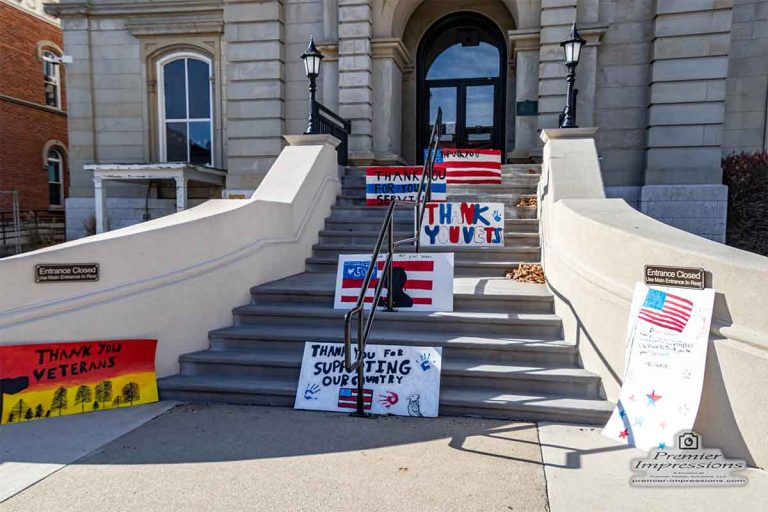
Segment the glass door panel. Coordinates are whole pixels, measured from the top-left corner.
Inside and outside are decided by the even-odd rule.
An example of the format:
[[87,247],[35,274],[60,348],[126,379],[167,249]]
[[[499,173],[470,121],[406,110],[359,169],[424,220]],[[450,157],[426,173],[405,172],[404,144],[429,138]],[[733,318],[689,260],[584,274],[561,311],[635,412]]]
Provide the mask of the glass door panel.
[[466,104],[465,139],[463,147],[481,149],[499,149],[493,147],[494,140],[495,89],[494,85],[466,86],[465,100]]
[[457,148],[458,91],[458,87],[429,87],[428,91],[429,95],[429,125],[427,135],[428,138],[434,124],[438,108],[442,108],[442,126],[440,142],[443,147]]

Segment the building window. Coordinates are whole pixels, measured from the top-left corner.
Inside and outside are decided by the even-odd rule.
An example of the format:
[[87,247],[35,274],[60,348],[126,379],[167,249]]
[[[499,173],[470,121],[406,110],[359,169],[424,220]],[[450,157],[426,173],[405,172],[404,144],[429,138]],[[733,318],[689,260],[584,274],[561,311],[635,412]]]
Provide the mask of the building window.
[[204,165],[213,165],[212,65],[211,61],[198,54],[173,54],[158,62],[158,80],[160,124],[159,135],[161,160],[171,162],[183,161]]
[[53,149],[48,151],[47,158],[47,164],[49,188],[49,202],[51,206],[63,206],[64,191],[63,188],[63,158],[59,151]]
[[42,56],[43,66],[44,84],[45,104],[52,107],[61,108],[60,66],[60,58],[50,51],[45,51]]

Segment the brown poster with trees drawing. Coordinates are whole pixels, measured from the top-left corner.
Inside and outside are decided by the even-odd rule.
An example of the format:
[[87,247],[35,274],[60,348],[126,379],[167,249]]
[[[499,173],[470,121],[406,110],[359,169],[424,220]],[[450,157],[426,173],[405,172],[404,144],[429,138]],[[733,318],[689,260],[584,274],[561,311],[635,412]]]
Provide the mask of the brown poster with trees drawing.
[[0,346],[0,424],[16,423],[45,418],[124,407],[158,401],[158,395],[154,363],[157,340],[118,340]]

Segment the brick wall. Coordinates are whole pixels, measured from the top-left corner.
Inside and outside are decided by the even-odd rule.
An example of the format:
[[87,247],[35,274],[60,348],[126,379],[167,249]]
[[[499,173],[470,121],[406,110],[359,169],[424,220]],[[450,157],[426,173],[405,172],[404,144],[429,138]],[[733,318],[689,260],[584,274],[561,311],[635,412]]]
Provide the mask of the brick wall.
[[[50,41],[62,47],[62,35],[59,27],[14,7],[0,2],[0,67],[3,71],[0,75],[0,184],[0,190],[19,190],[20,205],[23,210],[45,209],[49,207],[47,171],[43,167],[43,149],[47,141],[58,140],[67,145],[67,118],[65,112],[45,106],[42,62],[38,58],[38,41]],[[63,85],[65,72],[61,65],[62,105],[66,104],[66,97]],[[65,164],[65,195],[68,188],[68,172]],[[5,201],[0,204],[0,210],[6,209]]]

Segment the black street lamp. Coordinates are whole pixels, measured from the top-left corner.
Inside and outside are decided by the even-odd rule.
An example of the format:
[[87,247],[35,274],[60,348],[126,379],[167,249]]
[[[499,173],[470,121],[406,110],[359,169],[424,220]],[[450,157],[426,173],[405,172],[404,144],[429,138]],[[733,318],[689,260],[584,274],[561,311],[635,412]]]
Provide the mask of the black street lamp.
[[586,42],[578,33],[575,22],[573,22],[571,33],[568,39],[559,44],[564,50],[565,64],[568,70],[567,79],[567,90],[566,105],[561,117],[560,128],[576,128],[576,98],[579,90],[574,90],[575,76],[575,70],[579,61],[581,49]]
[[317,110],[315,98],[316,88],[316,80],[320,72],[320,64],[323,56],[316,47],[312,35],[307,49],[300,57],[304,61],[305,73],[310,82],[309,87],[309,112],[308,127],[305,134],[318,134],[315,122],[317,115]]

